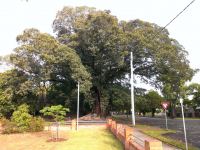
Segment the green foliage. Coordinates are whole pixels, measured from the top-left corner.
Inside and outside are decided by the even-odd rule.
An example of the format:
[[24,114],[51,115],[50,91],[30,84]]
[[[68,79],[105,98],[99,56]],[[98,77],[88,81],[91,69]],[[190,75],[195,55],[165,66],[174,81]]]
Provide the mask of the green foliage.
[[192,99],[195,105],[198,106],[200,105],[200,84],[196,83],[194,83],[188,86],[188,95],[189,95],[193,96],[193,99]]
[[9,90],[2,92],[0,89],[0,118],[3,117],[8,117],[14,109],[14,106],[11,100],[10,95],[10,91],[7,91]]
[[69,112],[69,109],[67,108],[65,108],[61,105],[56,105],[58,106],[44,107],[41,111],[40,109],[40,113],[42,113],[46,116],[50,116],[53,117],[53,118],[56,122],[61,121],[65,118],[66,114],[66,112]]
[[152,117],[153,117],[156,111],[156,109],[157,109],[161,108],[161,104],[162,98],[158,93],[158,92],[151,90],[149,92],[143,95],[136,95],[136,101],[135,103],[136,107],[136,111],[140,113],[140,114],[142,113],[145,117],[145,115],[147,112],[151,112],[152,113]]
[[161,108],[161,104],[162,98],[158,93],[158,92],[152,90],[148,92],[145,96],[145,97],[147,100],[148,106],[152,113],[152,116],[153,118],[156,111],[157,108]]
[[129,112],[129,111],[131,107],[130,100],[131,99],[130,96],[130,91],[129,89],[119,85],[115,85],[111,88],[110,89],[110,98],[112,101],[112,110],[115,111],[120,111],[125,112],[123,111]]
[[[161,89],[165,98],[171,99],[174,106],[180,97],[182,88],[185,82],[191,79],[196,71],[190,68],[187,58],[188,52],[174,39],[170,38],[169,33],[166,29],[161,31],[162,27],[155,24],[139,20],[125,21],[120,21],[108,11],[101,11],[94,8],[86,7],[65,7],[58,12],[53,23],[53,29],[56,34],[56,38],[46,33],[42,33],[37,29],[25,29],[23,33],[17,36],[18,47],[15,48],[14,52],[7,60],[15,69],[0,74],[0,115],[9,117],[15,107],[23,103],[30,105],[30,110],[32,114],[38,114],[43,107],[49,105],[66,105],[75,110],[75,102],[72,97],[77,91],[77,82],[80,81],[80,88],[82,95],[82,103],[88,104],[93,107],[92,111],[100,115],[105,114],[106,111],[113,109],[119,110],[121,108],[126,110],[130,109],[128,101],[129,95],[126,89],[127,77],[130,72],[130,52],[133,52],[133,57],[134,74],[143,81],[151,84],[156,87]],[[138,110],[145,112],[149,109],[154,111],[157,106],[153,106],[153,103],[149,103],[150,108],[141,108],[141,103],[147,99],[139,97],[137,104]],[[122,87],[115,87],[116,83]],[[197,97],[196,103],[200,104]]]
[[12,133],[29,132],[34,132],[43,131],[44,127],[44,121],[43,119],[39,117],[40,118],[32,117],[29,113],[29,106],[25,104],[23,104],[19,106],[16,111],[14,111],[10,121],[6,119],[2,119],[1,121],[3,128],[3,133],[7,134]]
[[[122,81],[125,79],[125,74],[129,73],[129,52],[134,52],[134,74],[140,76],[142,80],[162,89],[162,85],[169,85],[176,96],[181,93],[179,88],[182,84],[191,79],[195,72],[195,71],[190,68],[188,60],[186,59],[187,53],[183,47],[175,40],[170,38],[167,30],[166,29],[160,32],[162,28],[155,24],[138,20],[118,22],[117,18],[113,16],[107,11],[98,11],[92,8],[84,7],[78,7],[74,8],[68,7],[64,7],[63,10],[59,11],[53,24],[54,32],[56,32],[60,42],[74,48],[79,55],[83,63],[92,75],[92,94],[94,99],[94,103],[100,105],[101,101],[101,98],[106,96],[101,94],[105,88],[114,83]],[[157,38],[153,38],[155,34]]]
[[149,113],[150,111],[150,107],[149,109],[148,100],[144,97],[146,96],[143,96],[139,95],[135,97],[135,108],[137,113],[138,111],[141,116],[141,112],[144,117],[148,111]]
[[25,104],[23,104],[19,106],[15,112],[14,110],[12,117],[11,116],[11,121],[16,124],[16,126],[20,129],[18,130],[24,131],[28,131],[30,128],[30,124],[32,117],[29,113],[29,106]]

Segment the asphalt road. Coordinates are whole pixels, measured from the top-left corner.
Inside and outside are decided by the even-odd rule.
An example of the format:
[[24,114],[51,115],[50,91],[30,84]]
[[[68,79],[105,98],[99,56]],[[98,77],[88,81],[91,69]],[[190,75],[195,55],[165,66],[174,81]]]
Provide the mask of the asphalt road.
[[[188,143],[190,143],[195,146],[200,148],[200,120],[188,120],[187,118],[186,123],[186,130]],[[176,134],[169,134],[168,136],[184,141],[183,123],[181,119],[168,119],[168,128],[174,130],[178,131],[177,132]],[[149,125],[158,127],[162,128],[166,128],[165,121],[165,119],[163,118],[155,118],[143,117],[140,117],[136,118],[136,123]]]

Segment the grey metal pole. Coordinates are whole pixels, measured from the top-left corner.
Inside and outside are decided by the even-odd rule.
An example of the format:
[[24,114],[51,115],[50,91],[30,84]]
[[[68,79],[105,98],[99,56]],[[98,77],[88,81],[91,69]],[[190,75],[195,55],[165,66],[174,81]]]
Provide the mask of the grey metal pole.
[[165,108],[165,113],[166,125],[166,130],[168,130],[168,126],[167,117],[166,109]]
[[181,108],[182,112],[183,124],[184,131],[185,141],[186,150],[188,150],[187,136],[186,133],[185,120],[184,116],[183,103],[183,99],[180,99]]
[[133,77],[133,55],[131,51],[131,59],[130,63],[131,69],[131,77],[130,81],[131,87],[131,105],[132,119],[132,123],[134,127],[135,125],[135,115],[134,100],[134,92]]
[[76,129],[77,131],[78,129],[79,125],[78,127],[79,115],[79,81],[78,83],[78,89],[77,102],[77,121],[76,126],[77,124]]

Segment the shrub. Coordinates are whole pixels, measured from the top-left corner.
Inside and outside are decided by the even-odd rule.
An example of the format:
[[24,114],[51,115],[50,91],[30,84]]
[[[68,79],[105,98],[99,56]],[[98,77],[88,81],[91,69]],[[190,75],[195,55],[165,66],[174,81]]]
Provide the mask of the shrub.
[[1,118],[0,121],[2,128],[2,133],[5,134],[15,133],[28,132],[35,132],[42,131],[44,128],[44,120],[40,117],[34,117],[29,114],[29,109],[28,105],[24,104],[20,106],[19,106],[16,111],[15,110],[11,118],[11,121],[8,120],[4,118]]
[[5,127],[9,121],[8,119],[4,118],[0,118],[0,123],[2,127]]
[[8,121],[4,127],[3,128],[2,133],[5,134],[15,133],[19,133],[23,131],[19,129],[16,125],[16,124],[8,120]]
[[45,123],[43,119],[40,117],[36,117],[38,118],[34,117],[31,119],[30,126],[29,132],[30,130],[30,132],[34,132],[43,131],[44,129],[44,123]]
[[18,127],[20,131],[25,132],[23,131],[28,131],[30,128],[30,123],[32,119],[32,116],[29,114],[28,105],[24,104],[22,105],[20,105],[17,109],[17,110],[13,112],[13,114],[11,118],[11,121]]

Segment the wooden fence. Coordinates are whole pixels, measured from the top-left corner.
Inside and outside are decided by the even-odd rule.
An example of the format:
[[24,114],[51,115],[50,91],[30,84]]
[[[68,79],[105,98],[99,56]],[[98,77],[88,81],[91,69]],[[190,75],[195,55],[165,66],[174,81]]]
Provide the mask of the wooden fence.
[[162,146],[162,142],[152,138],[141,139],[141,137],[136,137],[138,136],[134,135],[134,129],[128,126],[123,124],[119,124],[115,121],[111,119],[108,119],[107,122],[107,127],[116,137],[117,138],[124,144],[124,149],[127,150],[163,150]]

